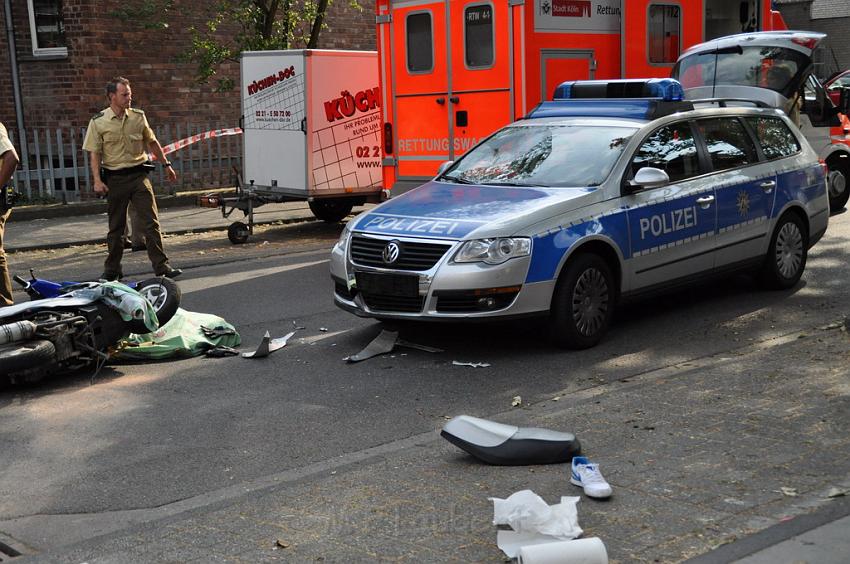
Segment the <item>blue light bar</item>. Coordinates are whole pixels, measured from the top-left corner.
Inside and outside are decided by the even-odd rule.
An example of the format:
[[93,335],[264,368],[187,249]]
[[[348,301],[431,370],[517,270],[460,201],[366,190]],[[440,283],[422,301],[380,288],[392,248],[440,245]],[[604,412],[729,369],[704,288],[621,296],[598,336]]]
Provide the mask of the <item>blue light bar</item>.
[[619,99],[626,98],[639,99],[652,98],[670,102],[680,101],[684,99],[684,94],[682,86],[678,81],[668,78],[655,79],[595,81],[568,81],[560,84],[553,93],[553,100],[583,98],[610,99],[615,98]]
[[651,120],[658,101],[650,99],[620,99],[616,100],[602,99],[562,99],[551,101],[544,101],[535,108],[525,117],[529,119],[552,117],[606,117],[645,120]]

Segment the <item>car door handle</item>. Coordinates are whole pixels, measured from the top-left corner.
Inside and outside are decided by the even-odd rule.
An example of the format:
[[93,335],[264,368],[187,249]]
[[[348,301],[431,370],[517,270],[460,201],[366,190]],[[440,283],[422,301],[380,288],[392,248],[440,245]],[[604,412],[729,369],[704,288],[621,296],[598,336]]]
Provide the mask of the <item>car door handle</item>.
[[716,198],[712,195],[701,197],[696,199],[697,204],[698,204],[704,209],[708,208],[715,199]]
[[460,102],[460,98],[457,96],[453,96],[449,98],[449,101],[454,104],[458,104]]
[[770,194],[775,187],[777,182],[770,180],[772,181],[767,181],[763,182],[760,184],[760,188],[766,193]]
[[445,98],[441,97],[440,97],[435,100],[437,104],[441,105],[445,104]]

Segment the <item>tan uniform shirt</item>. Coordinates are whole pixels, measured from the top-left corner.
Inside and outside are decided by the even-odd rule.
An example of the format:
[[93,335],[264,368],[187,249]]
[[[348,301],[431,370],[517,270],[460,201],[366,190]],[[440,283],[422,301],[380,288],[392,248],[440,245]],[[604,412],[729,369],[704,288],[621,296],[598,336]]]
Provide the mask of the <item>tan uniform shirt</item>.
[[156,140],[155,134],[150,127],[143,111],[133,108],[125,111],[122,118],[117,117],[110,107],[95,116],[90,120],[83,146],[84,150],[101,154],[101,163],[104,168],[111,170],[117,170],[139,165],[148,160],[146,150],[150,142]]
[[4,154],[10,150],[14,150],[14,147],[9,138],[7,130],[5,126],[0,122],[0,155]]

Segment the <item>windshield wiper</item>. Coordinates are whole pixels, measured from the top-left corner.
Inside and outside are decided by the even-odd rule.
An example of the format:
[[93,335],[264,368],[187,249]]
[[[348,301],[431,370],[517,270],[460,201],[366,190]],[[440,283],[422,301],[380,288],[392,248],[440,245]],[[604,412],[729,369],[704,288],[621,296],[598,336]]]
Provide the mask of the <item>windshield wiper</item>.
[[524,187],[546,187],[545,185],[513,182],[486,182],[482,185],[495,186],[501,186]]
[[459,177],[458,177],[444,175],[440,177],[439,176],[438,180],[445,180],[456,183],[461,184],[475,184],[475,182]]

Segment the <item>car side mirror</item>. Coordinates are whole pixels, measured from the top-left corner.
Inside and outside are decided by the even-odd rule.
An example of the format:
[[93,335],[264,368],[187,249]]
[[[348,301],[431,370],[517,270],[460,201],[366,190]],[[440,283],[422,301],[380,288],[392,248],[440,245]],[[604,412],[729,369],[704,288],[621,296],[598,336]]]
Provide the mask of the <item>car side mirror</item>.
[[440,165],[437,172],[437,177],[441,176],[446,170],[454,164],[454,161],[450,160],[442,163]]
[[643,167],[635,174],[634,179],[629,183],[633,191],[641,189],[661,187],[670,183],[669,175],[663,170],[652,167]]

